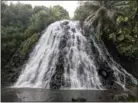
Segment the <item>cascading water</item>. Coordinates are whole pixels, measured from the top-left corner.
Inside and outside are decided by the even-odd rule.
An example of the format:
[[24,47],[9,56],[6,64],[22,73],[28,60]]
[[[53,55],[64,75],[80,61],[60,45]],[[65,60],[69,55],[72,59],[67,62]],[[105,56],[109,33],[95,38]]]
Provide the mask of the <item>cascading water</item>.
[[108,85],[112,85],[112,83],[118,83],[120,86],[125,87],[126,83],[127,80],[137,84],[137,82],[135,78],[124,70],[121,66],[114,61],[104,46],[103,43],[96,39],[94,32],[94,31],[91,32],[91,36],[87,37],[82,34],[86,34],[80,27],[80,25],[78,21],[74,21],[64,20],[62,21],[58,21],[50,25],[43,34],[30,55],[30,57],[28,61],[22,71],[17,81],[14,85],[13,87],[19,87],[42,88],[55,88],[60,89],[58,88],[65,89],[106,89]]

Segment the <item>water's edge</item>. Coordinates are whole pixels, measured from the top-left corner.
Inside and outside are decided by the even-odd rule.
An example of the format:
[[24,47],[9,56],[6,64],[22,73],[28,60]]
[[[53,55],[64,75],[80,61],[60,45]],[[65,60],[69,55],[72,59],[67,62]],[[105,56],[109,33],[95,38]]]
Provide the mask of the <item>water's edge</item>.
[[119,101],[121,97],[122,98],[125,98],[121,100],[124,101],[128,101],[132,100],[134,101],[138,101],[138,98],[135,97],[131,95],[127,92],[123,91],[107,90],[60,90],[48,89],[44,89],[36,88],[38,89],[30,88],[3,88],[2,91],[2,102],[35,102],[66,102],[79,101],[96,102],[106,102]]

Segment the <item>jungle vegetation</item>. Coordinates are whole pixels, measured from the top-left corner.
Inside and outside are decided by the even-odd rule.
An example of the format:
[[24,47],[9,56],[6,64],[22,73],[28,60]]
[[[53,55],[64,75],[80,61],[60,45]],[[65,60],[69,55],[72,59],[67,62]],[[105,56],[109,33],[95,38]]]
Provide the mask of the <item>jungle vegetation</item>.
[[104,0],[102,1],[82,1],[82,2],[78,8],[76,9],[74,19],[76,20],[80,20],[81,22],[85,22],[84,21],[91,26],[92,25],[96,28],[100,29],[98,34],[102,35],[109,40],[112,40],[116,46],[120,54],[132,57],[138,57],[138,1],[135,0],[131,1],[112,1]]
[[2,1],[1,4],[1,54],[2,54],[1,58],[2,78],[2,84],[5,84],[11,82],[15,82],[16,78],[17,79],[19,71],[21,71],[20,69],[16,69],[22,65],[28,56],[29,53],[32,49],[35,44],[38,40],[42,33],[48,25],[58,20],[67,19],[69,19],[69,15],[67,11],[62,7],[58,5],[51,7],[39,6],[35,6],[34,8],[29,4],[23,4],[19,2],[16,4],[12,4],[12,2],[9,6],[6,2]]

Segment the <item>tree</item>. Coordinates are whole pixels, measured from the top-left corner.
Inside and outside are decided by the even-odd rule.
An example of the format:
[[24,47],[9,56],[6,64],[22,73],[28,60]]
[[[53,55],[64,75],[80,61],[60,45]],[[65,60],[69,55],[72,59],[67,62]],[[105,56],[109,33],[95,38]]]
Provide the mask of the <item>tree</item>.
[[81,23],[90,15],[90,11],[85,7],[84,6],[80,6],[75,10],[74,19],[76,20],[80,20],[81,22]]
[[22,4],[18,2],[17,4],[13,4],[7,5],[5,1],[4,3],[2,0],[1,7],[1,17],[1,47],[2,59],[1,63],[2,71],[2,84],[8,83],[15,82],[20,71],[19,67],[27,60],[28,56],[28,55],[37,41],[38,41],[42,31],[50,24],[58,20],[65,19],[69,18],[68,12],[62,7],[58,6],[56,6],[49,8],[42,6],[37,6],[33,8],[32,7],[31,5],[27,4]]
[[47,11],[50,9],[44,6],[35,6],[33,10],[33,14],[35,14],[42,10]]
[[116,27],[116,20],[119,15],[123,15],[123,13],[121,11],[128,7],[128,1],[110,1],[104,0],[102,1],[88,1],[84,3],[84,6],[88,8],[88,10],[91,10],[91,14],[86,18],[85,23],[86,24],[89,26],[92,26],[96,28],[98,33],[98,34],[102,34],[101,31],[102,31],[108,27],[112,27],[112,29]]
[[58,5],[56,6],[55,6],[51,8],[47,8],[43,6],[36,6],[33,11],[33,13],[34,13],[30,19],[29,24],[30,22],[30,25],[28,29],[26,31],[26,35],[28,36],[34,34],[34,33],[38,33],[42,31],[50,24],[58,20],[67,19],[69,18],[69,15],[67,11],[62,7]]
[[50,21],[48,20],[50,16],[48,12],[49,11],[43,10],[40,11],[35,14],[34,13],[30,19],[30,25],[26,31],[26,34],[27,36],[32,35],[35,33],[39,33],[40,32],[50,24]]
[[49,10],[50,14],[50,17],[51,15],[50,20],[50,21],[54,21],[52,22],[64,19],[69,19],[69,13],[62,7],[58,5],[55,6],[51,7],[50,8],[50,12]]
[[137,12],[137,5],[136,1],[130,1],[128,2],[129,8],[125,10],[127,11],[123,13],[126,15],[124,16],[120,16],[117,18],[117,22],[116,22],[118,26],[116,27],[118,27],[116,32],[109,33],[109,38],[113,40],[116,43],[117,47],[121,54],[132,57],[136,58],[136,55],[138,58],[138,39],[137,35],[138,31],[137,26],[138,28],[138,23],[136,19],[135,20],[135,16]]
[[1,24],[2,26],[1,37],[2,59],[2,68],[4,68],[4,67],[10,59],[13,54],[21,44],[24,40],[24,36],[23,34],[26,29],[27,27],[28,29],[29,24],[29,20],[32,14],[32,6],[27,4],[21,4],[19,3],[15,5],[11,3],[10,5],[7,5],[6,2],[2,2],[1,8],[2,10],[1,15],[2,13],[1,18]]
[[[79,8],[82,8],[80,9],[76,9],[75,15],[75,19],[78,19],[83,22],[84,20],[85,22],[83,23],[88,25],[87,26],[93,27],[96,29],[97,33],[98,34],[102,35],[102,39],[105,38],[107,39],[105,40],[112,40],[114,44],[118,49],[120,53],[120,54],[133,57],[132,56],[138,53],[138,43],[137,30],[138,24],[135,18],[137,13],[137,2],[136,0],[132,1],[109,1],[104,0],[102,1],[83,1]],[[86,16],[87,15],[89,16]],[[99,38],[99,35],[98,36]]]

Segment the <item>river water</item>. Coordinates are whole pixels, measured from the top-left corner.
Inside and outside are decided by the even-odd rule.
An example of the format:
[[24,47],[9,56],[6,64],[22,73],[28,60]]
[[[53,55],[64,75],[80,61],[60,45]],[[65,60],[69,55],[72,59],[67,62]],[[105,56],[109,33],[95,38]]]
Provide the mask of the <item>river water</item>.
[[91,102],[110,102],[115,101],[116,98],[113,96],[118,95],[122,94],[120,93],[125,93],[124,91],[102,90],[56,90],[48,89],[32,88],[5,88],[1,90],[3,91],[2,92],[1,96],[2,98],[2,102],[70,102],[74,101]]

